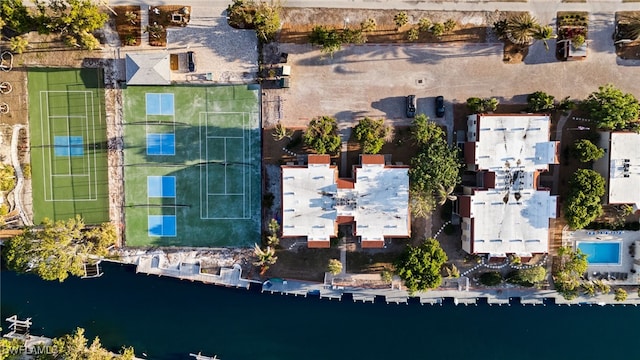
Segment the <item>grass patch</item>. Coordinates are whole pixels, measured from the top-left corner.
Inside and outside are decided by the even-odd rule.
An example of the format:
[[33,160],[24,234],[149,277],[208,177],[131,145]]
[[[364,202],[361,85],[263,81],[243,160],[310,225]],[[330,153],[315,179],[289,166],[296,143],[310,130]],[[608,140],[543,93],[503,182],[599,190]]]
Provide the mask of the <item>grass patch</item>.
[[339,250],[335,248],[323,249],[315,249],[301,248],[296,252],[280,250],[276,254],[278,258],[277,263],[271,266],[265,275],[268,277],[277,277],[302,280],[316,281],[321,282],[324,278],[324,274],[327,270],[329,259],[339,259],[340,255]]
[[386,269],[388,270],[393,268],[393,263],[400,254],[399,252],[378,252],[374,253],[364,252],[349,252],[347,255],[347,271],[350,273],[377,273]]

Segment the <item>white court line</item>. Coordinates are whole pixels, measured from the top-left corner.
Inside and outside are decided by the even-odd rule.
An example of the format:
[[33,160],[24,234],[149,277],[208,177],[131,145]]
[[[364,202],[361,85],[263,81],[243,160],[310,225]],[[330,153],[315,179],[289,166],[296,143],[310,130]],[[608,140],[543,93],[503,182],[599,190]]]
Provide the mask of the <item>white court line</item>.
[[[49,149],[49,153],[48,160],[50,168],[49,177],[45,176],[45,202],[93,201],[97,201],[97,166],[91,167],[91,161],[90,156],[85,155],[83,150],[83,157],[87,157],[87,168],[86,173],[78,174],[71,173],[71,154],[69,153],[68,160],[69,170],[67,174],[53,174],[53,167],[52,160],[54,156],[55,147]],[[95,142],[95,109],[93,99],[94,92],[90,91],[40,91],[41,126],[41,130],[44,131],[44,121],[43,116],[44,112],[42,108],[43,92],[46,96],[46,100],[47,122],[46,120],[48,138],[51,142],[53,134],[51,132],[51,119],[62,118],[67,119],[67,137],[69,137],[71,124],[70,119],[85,119],[84,130],[88,141],[89,139],[89,115],[92,119],[92,126],[94,137],[92,141]],[[50,116],[48,111],[49,103],[49,93],[63,93],[67,94],[76,93],[82,93],[84,97],[85,107],[85,115]],[[89,193],[87,198],[54,199],[53,186],[53,179],[57,177],[66,177],[70,178],[77,177],[89,177],[88,182],[88,187]],[[44,158],[46,158],[44,146],[42,147],[43,159],[43,175],[46,174],[46,168]],[[49,179],[50,199],[46,193],[46,187],[47,178]],[[87,99],[88,94],[91,100],[91,113],[89,113],[89,103]],[[97,163],[97,155],[94,150],[94,164]],[[92,169],[94,173],[93,183],[91,171]],[[67,149],[71,150],[71,145],[69,144]]]
[[[224,191],[226,195],[227,189],[227,166],[224,166]],[[223,152],[224,154],[224,163],[227,163],[227,150],[226,152],[227,141],[225,137],[224,142]]]
[[[202,115],[200,112],[199,117],[199,126],[198,130],[199,134],[199,158],[201,161],[203,160],[202,155]],[[200,202],[200,217],[202,220],[203,216],[202,195],[203,191],[202,186],[202,167],[200,167],[199,172],[200,190],[199,194]]]
[[[50,177],[52,174],[52,161],[51,156],[46,157],[44,147],[44,138],[46,133],[47,139],[51,140],[50,136],[51,136],[49,124],[48,97],[48,92],[44,91],[40,91],[40,111],[41,135],[42,145],[41,143],[42,154],[43,170],[45,201],[49,201],[49,198],[47,196],[47,186],[46,181],[49,177],[49,186],[50,190],[51,200],[53,200],[53,189],[52,185],[53,181]],[[46,103],[45,108],[47,112],[47,116],[45,117],[43,108],[42,104],[43,100],[43,92],[46,98]],[[46,164],[46,159],[48,159],[49,167],[50,170],[47,177]],[[44,129],[45,119],[46,118],[47,130],[45,133]]]
[[[245,197],[246,189],[246,176],[247,166],[243,166],[243,197],[242,201],[243,217],[246,217],[246,195]],[[242,143],[243,161],[246,165],[245,143],[245,139],[246,135],[245,130],[245,113],[243,113],[242,129],[243,131]]]
[[[227,143],[226,139],[243,139],[242,152],[242,159],[246,164],[248,155],[246,149],[246,137],[252,134],[246,135],[247,122],[249,115],[244,112],[218,112],[214,113],[208,112],[200,112],[200,130],[201,144],[205,142],[206,150],[206,158],[200,157],[209,162],[208,147],[208,139],[224,139],[224,161],[227,162]],[[249,194],[247,194],[247,171],[249,171],[245,165],[243,169],[243,193],[227,193],[227,175],[225,166],[225,180],[224,193],[208,193],[208,168],[209,164],[207,162],[206,167],[206,188],[207,192],[205,196],[206,198],[206,206],[207,210],[206,217],[203,217],[203,211],[201,211],[201,220],[242,220],[251,219],[251,215],[247,216],[247,205],[250,209],[251,197],[250,189],[251,184],[249,179]],[[229,114],[242,115],[242,136],[208,136],[209,114],[213,115],[222,114]],[[242,203],[243,217],[211,217],[209,213],[209,196],[243,196]],[[201,183],[201,204],[203,204],[202,197],[205,192]],[[202,134],[202,121],[205,121],[205,135]],[[249,138],[249,148],[251,148],[251,142]],[[251,166],[254,161],[251,161]],[[249,208],[249,213],[251,212]]]

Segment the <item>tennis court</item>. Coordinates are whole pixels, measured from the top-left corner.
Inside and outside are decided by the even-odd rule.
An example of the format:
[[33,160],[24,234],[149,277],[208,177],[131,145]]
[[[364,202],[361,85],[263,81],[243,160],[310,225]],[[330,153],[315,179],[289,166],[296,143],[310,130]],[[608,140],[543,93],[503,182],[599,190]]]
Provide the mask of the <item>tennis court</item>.
[[244,86],[201,87],[197,86],[129,87],[124,92],[125,174],[125,195],[126,245],[131,246],[250,246],[260,237],[260,135],[258,89]]
[[100,223],[109,221],[108,200],[106,129],[104,113],[104,98],[102,74],[98,69],[30,69],[28,73],[29,108],[29,123],[31,146],[31,155],[34,219],[34,223],[40,223],[44,217],[56,220],[64,220],[80,214],[87,223]]

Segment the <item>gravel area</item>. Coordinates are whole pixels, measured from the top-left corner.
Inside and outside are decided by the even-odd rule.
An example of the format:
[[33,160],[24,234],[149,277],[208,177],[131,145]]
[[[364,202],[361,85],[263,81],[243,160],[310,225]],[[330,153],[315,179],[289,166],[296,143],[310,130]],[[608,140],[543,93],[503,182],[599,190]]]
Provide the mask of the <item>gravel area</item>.
[[[226,7],[206,6],[193,6],[189,25],[183,28],[169,28],[167,36],[167,50],[173,54],[179,54],[179,71],[172,71],[172,80],[180,82],[211,83],[245,83],[255,81],[258,69],[257,40],[254,30],[237,30],[228,26],[226,18]],[[186,51],[194,51],[196,59],[196,72],[188,73],[186,66]],[[212,74],[211,80],[206,79],[207,72]]]

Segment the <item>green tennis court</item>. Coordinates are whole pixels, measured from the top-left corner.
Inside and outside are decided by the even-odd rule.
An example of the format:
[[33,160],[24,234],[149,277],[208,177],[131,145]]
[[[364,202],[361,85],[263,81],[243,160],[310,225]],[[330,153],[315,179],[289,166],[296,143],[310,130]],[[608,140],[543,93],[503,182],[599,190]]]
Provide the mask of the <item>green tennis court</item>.
[[258,87],[242,85],[206,87],[202,86],[131,86],[124,90],[125,188],[125,233],[127,246],[249,246],[260,239],[260,132]]
[[34,223],[40,223],[44,217],[56,220],[64,220],[80,214],[86,223],[95,224],[109,221],[108,199],[106,126],[104,112],[104,98],[102,74],[98,69],[43,69],[28,70],[29,119],[34,218]]

